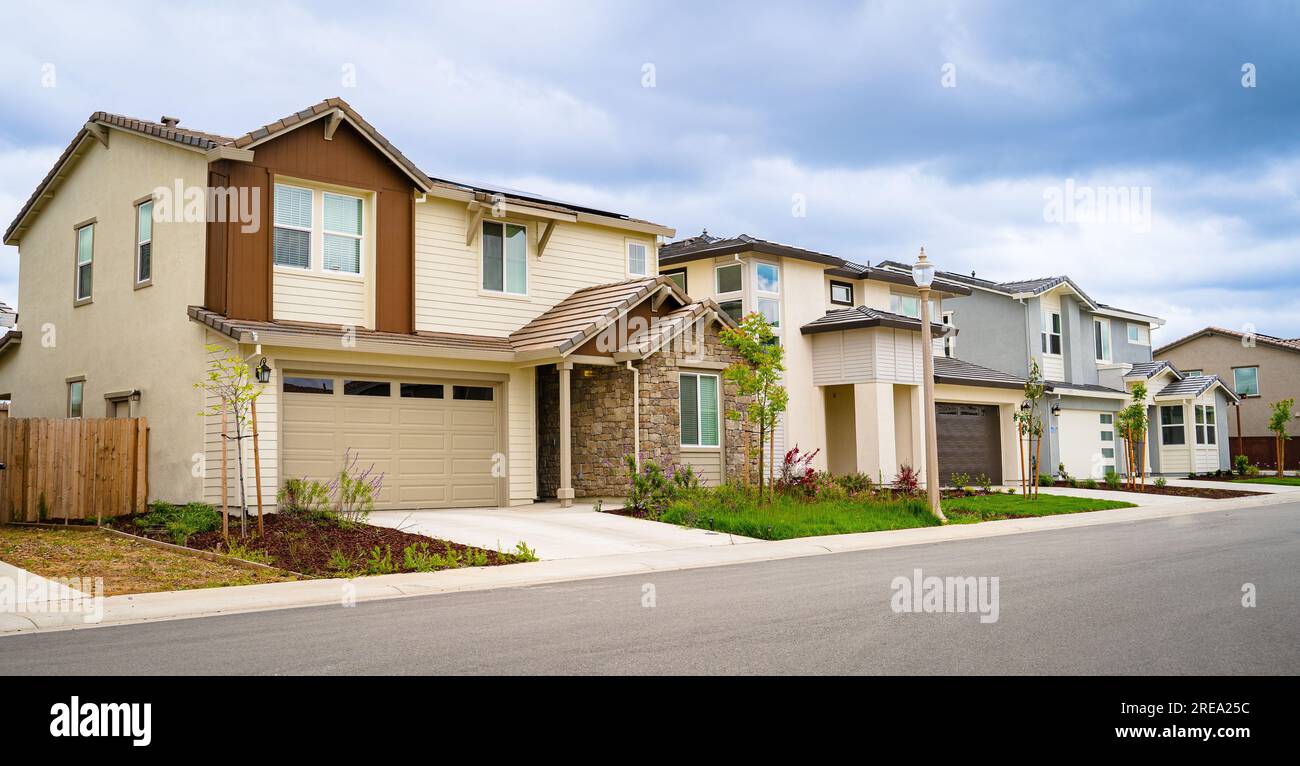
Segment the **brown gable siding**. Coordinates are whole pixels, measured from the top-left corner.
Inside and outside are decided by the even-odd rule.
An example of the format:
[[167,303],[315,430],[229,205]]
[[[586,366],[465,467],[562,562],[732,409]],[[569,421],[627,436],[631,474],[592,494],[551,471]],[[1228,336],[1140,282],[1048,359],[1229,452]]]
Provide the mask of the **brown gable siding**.
[[414,330],[413,184],[407,176],[346,122],[339,125],[331,141],[324,138],[325,119],[319,119],[256,146],[252,163],[225,161],[213,163],[214,176],[227,175],[230,185],[260,188],[262,224],[256,232],[242,233],[238,221],[215,225],[225,232],[211,232],[208,241],[208,283],[206,293],[207,307],[234,319],[265,321],[272,320],[272,181],[276,174],[376,192],[375,331],[408,333]]

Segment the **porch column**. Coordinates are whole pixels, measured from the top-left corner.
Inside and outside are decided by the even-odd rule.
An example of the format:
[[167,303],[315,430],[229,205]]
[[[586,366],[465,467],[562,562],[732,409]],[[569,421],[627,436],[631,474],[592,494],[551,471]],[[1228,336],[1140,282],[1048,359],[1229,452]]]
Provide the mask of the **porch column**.
[[857,467],[859,471],[885,482],[892,482],[897,472],[898,462],[896,453],[894,400],[892,383],[876,383],[854,384],[854,411]]
[[910,462],[920,474],[921,483],[929,482],[930,470],[927,457],[926,416],[924,389],[922,385],[909,386],[909,406],[910,426],[912,434]]
[[562,507],[569,507],[573,505],[574,493],[572,481],[571,406],[571,372],[574,364],[568,360],[557,363],[559,378],[559,438],[560,445],[559,485],[556,494]]

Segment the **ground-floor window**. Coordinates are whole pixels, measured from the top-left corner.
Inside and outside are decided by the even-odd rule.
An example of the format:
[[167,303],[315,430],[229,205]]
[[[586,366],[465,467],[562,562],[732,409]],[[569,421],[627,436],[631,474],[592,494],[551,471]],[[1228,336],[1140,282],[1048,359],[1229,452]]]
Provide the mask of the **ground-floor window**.
[[67,417],[72,418],[78,418],[82,417],[83,405],[84,381],[80,380],[68,381],[67,398]]
[[1215,409],[1214,405],[1195,405],[1195,414],[1196,444],[1201,445],[1213,445],[1217,444]]
[[1184,415],[1182,404],[1173,406],[1160,406],[1161,443],[1165,445],[1185,445]]
[[719,446],[719,380],[717,375],[682,373],[680,376],[679,395],[681,446]]

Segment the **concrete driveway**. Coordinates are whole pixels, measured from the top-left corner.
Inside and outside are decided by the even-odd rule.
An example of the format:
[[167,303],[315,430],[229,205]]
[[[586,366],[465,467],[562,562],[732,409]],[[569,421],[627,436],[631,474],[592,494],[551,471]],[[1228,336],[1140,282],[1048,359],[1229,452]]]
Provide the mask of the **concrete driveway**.
[[[578,503],[567,509],[554,502],[506,508],[460,509],[412,511],[381,511],[370,514],[369,522],[488,549],[510,551],[522,540],[542,559],[561,559],[727,545],[755,542],[751,538],[636,519],[595,511],[590,503]],[[606,507],[618,507],[618,501],[606,501]]]

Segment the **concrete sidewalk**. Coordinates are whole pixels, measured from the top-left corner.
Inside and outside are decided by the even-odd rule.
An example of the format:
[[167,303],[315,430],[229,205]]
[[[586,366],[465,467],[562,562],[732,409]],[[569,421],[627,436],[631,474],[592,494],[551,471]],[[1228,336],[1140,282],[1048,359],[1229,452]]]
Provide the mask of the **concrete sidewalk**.
[[[556,559],[535,563],[359,578],[351,580],[333,579],[107,597],[100,626],[311,606],[346,605],[362,601],[485,589],[536,586],[559,582],[717,566],[972,539],[1217,512],[1222,513],[1248,512],[1253,507],[1295,504],[1298,497],[1288,492],[1253,497],[1222,500],[1195,500],[1132,508],[970,524],[805,538],[782,541],[753,541],[730,545],[704,546],[580,558]],[[91,627],[68,615],[0,614],[0,634]]]
[[[555,501],[508,508],[373,512],[368,519],[370,523],[493,550],[513,551],[517,543],[523,542],[543,560],[581,558],[616,554],[637,553],[697,547],[722,546],[754,542],[751,538],[597,512],[589,501],[564,509]],[[607,509],[622,506],[622,499],[608,499],[602,502]]]

